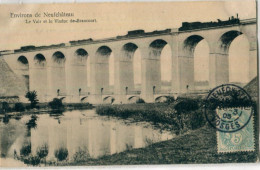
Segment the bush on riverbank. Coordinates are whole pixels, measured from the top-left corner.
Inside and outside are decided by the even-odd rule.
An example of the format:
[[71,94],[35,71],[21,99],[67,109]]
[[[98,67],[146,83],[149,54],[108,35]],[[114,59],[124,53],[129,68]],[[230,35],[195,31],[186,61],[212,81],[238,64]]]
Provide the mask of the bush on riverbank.
[[23,158],[24,163],[28,165],[31,165],[36,166],[40,164],[41,158],[37,156],[34,156],[30,155],[30,156]]
[[49,145],[45,144],[42,146],[37,148],[37,156],[41,159],[45,158],[46,157],[47,157],[49,151],[48,146]]
[[[183,102],[177,106],[178,110],[174,109],[178,103],[170,104],[165,103],[143,104],[118,105],[108,106],[98,106],[96,109],[97,114],[102,115],[120,117],[124,119],[131,118],[137,121],[145,121],[150,122],[163,128],[168,128],[166,129],[174,130],[177,134],[182,133],[188,130],[193,130],[201,127],[205,125],[206,121],[204,115],[203,108],[196,105],[196,100],[193,101]],[[193,102],[193,106],[189,106],[185,111],[184,106]]]
[[53,101],[49,102],[49,104],[48,105],[52,108],[50,109],[57,110],[61,110],[65,107],[64,106],[61,99],[55,98],[54,97]]
[[186,100],[182,100],[178,102],[177,103],[174,107],[175,110],[179,113],[187,112],[192,111],[194,111],[198,109],[199,107],[198,100],[190,99],[184,99]]
[[170,104],[175,102],[175,98],[171,96],[168,96],[165,102],[166,103]]
[[31,108],[35,108],[36,106],[39,102],[39,100],[37,98],[37,93],[34,89],[34,91],[28,91],[25,96],[28,100],[29,102],[30,100],[31,105],[30,106]]
[[1,105],[0,109],[0,113],[4,113],[9,112],[12,110],[8,103],[6,102],[2,102]]
[[15,105],[14,110],[18,112],[21,112],[25,111],[25,106],[21,103],[15,103]]
[[138,98],[136,101],[136,103],[145,103],[145,102],[142,98]]
[[[62,107],[58,106],[57,108],[57,103],[55,100],[53,108],[48,104],[52,102],[46,103],[39,103],[33,108],[32,109],[30,103],[20,103],[22,102],[16,103],[10,103],[4,102],[0,103],[0,114],[3,114],[13,112],[31,112],[38,114],[36,113],[40,111],[57,112],[62,112],[65,110],[89,109],[93,109],[94,107],[92,104],[88,103],[62,103]],[[58,105],[60,105],[59,103]],[[57,109],[58,108],[60,109]]]
[[22,147],[20,150],[20,155],[23,156],[29,156],[27,155],[31,154],[31,143],[28,144],[23,146]]
[[68,156],[68,152],[67,148],[61,148],[57,150],[55,150],[55,157],[56,157],[58,161],[62,161],[66,159]]
[[76,152],[73,156],[73,161],[76,163],[83,162],[87,161],[90,157],[89,153],[87,148],[81,148],[79,147]]
[[94,108],[92,104],[88,103],[71,103],[67,104],[64,104],[65,107],[69,109],[90,109]]

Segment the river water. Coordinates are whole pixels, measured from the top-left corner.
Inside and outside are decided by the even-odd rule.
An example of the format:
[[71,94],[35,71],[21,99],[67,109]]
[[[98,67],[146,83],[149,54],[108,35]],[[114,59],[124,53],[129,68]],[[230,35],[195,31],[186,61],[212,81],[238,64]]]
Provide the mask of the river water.
[[30,146],[32,155],[36,155],[37,149],[47,145],[48,148],[48,153],[46,160],[51,161],[55,161],[55,151],[61,148],[66,148],[68,152],[68,160],[72,160],[78,150],[85,150],[90,158],[97,158],[104,155],[110,155],[134,148],[141,148],[157,142],[171,139],[175,136],[169,132],[161,132],[155,129],[148,123],[132,123],[128,121],[111,117],[97,115],[94,109],[92,110],[77,110],[64,112],[62,115],[38,114],[35,116],[29,115],[25,115],[21,117],[11,118],[6,120],[2,118],[0,124],[0,150],[1,154],[0,165],[5,166],[20,166],[24,165],[23,163],[14,159],[15,155],[19,156],[21,148],[25,146]]

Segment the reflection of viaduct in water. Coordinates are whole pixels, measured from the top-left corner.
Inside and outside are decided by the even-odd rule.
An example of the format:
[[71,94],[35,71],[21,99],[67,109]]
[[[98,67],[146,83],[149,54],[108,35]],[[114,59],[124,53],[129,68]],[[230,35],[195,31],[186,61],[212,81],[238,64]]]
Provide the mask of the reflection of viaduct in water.
[[[177,95],[181,93],[194,92],[194,50],[196,46],[201,40],[205,39],[209,46],[209,87],[212,88],[218,85],[229,82],[229,68],[228,59],[229,47],[232,41],[239,35],[244,34],[247,38],[249,42],[249,63],[242,63],[249,65],[248,79],[250,80],[257,75],[257,50],[256,19],[247,19],[234,24],[179,31],[176,29],[169,29],[162,31],[156,31],[152,33],[138,33],[119,37],[93,41],[92,39],[81,41],[72,41],[67,44],[53,45],[46,47],[34,47],[30,48],[4,52],[1,53],[11,69],[16,73],[24,76],[29,83],[29,90],[37,90],[40,101],[49,101],[55,97],[64,97],[66,102],[79,102],[84,100],[93,103],[102,103],[105,99],[114,98],[116,103],[125,103],[134,96],[143,98],[147,102],[154,102],[155,98],[163,95]],[[160,56],[163,48],[167,44],[170,46],[172,63],[171,71],[172,75],[171,91],[166,94],[161,90]],[[134,88],[133,63],[133,58],[134,54],[137,49],[141,52],[141,90],[136,92]],[[114,87],[112,92],[109,87],[109,58],[113,52],[114,58]],[[90,75],[90,82],[88,82],[87,75]],[[87,69],[87,60],[89,64],[90,69]]]
[[[162,134],[158,131],[154,131],[153,129],[144,128],[140,126],[132,125],[126,125],[119,122],[113,121],[106,121],[99,119],[87,119],[84,117],[78,118],[74,113],[69,117],[60,117],[60,125],[56,119],[50,118],[46,114],[46,119],[43,117],[40,118],[37,123],[37,129],[32,129],[31,135],[32,153],[36,155],[37,148],[47,144],[49,148],[48,160],[55,158],[54,154],[57,149],[64,148],[68,149],[69,154],[69,158],[72,159],[74,154],[80,149],[88,152],[91,157],[95,157],[117,153],[129,149],[134,148],[138,148],[146,146],[152,142],[158,142],[162,140],[167,140],[168,137],[171,138],[171,136],[166,134]],[[46,125],[46,121],[50,122]]]

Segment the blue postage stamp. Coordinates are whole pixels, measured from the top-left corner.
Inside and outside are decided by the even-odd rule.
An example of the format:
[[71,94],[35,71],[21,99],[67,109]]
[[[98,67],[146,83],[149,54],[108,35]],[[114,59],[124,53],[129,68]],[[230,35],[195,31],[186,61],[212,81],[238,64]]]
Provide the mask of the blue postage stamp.
[[[252,113],[252,108],[248,107],[244,108],[240,108],[236,107],[238,108],[233,108],[217,109],[216,111],[218,115],[221,119],[218,123],[220,128],[224,128],[220,126],[226,126],[225,128],[228,129],[237,129],[241,127],[241,125],[247,124],[243,128],[236,131],[232,133],[223,132],[221,131],[217,131],[217,135],[218,153],[236,152],[247,151],[254,151],[255,146],[254,139],[253,117],[252,116],[250,120],[251,111]],[[247,123],[248,119],[250,121]]]

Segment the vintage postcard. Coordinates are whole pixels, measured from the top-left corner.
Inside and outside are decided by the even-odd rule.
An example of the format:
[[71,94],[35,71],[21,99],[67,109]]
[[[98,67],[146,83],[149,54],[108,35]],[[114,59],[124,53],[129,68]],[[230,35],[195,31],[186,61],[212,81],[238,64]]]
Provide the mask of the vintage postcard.
[[211,1],[138,2],[39,4],[0,4],[0,11],[0,167],[44,167],[67,166],[179,164],[240,163],[259,162],[259,101],[257,19],[257,2],[252,0],[224,1]]

